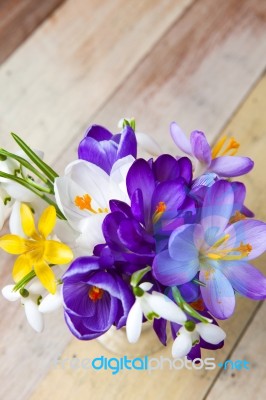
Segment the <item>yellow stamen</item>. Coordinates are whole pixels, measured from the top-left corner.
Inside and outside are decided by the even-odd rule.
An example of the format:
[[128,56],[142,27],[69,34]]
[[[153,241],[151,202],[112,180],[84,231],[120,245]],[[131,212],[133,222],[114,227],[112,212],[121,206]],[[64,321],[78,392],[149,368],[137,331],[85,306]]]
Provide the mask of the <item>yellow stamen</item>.
[[96,211],[92,206],[92,197],[87,194],[86,194],[82,196],[76,196],[74,200],[76,206],[81,210],[87,210],[95,214],[100,213],[107,213],[109,209],[105,208],[98,208]]
[[100,300],[102,297],[104,292],[103,289],[101,289],[95,286],[94,286],[89,290],[88,295],[88,297],[93,301],[95,302],[96,301]]
[[[244,258],[248,256],[252,250],[252,246],[249,243],[245,244],[242,241],[239,246],[240,247],[226,249],[222,249],[215,253],[211,252],[207,254],[207,257],[212,259],[215,260],[239,260]],[[235,252],[240,254],[229,254],[231,253],[235,253]],[[215,249],[214,247],[211,248]]]
[[227,240],[231,237],[229,236],[231,235],[227,234],[225,236],[216,241],[212,247],[215,248],[219,247],[219,246],[227,241],[229,241]]
[[231,217],[229,222],[230,224],[246,219],[246,216],[240,212],[238,211],[236,211],[235,215]]
[[227,140],[227,136],[222,136],[224,137],[220,138],[213,148],[212,153],[212,157],[213,159],[217,157],[218,155],[223,156],[228,155],[232,156],[236,154],[240,146],[240,144],[233,138],[229,138],[229,142],[227,146],[223,152],[222,149],[224,145]]
[[167,207],[166,206],[165,202],[161,202],[163,201],[159,202],[153,215],[153,223],[155,224],[160,219],[162,215],[166,210]]

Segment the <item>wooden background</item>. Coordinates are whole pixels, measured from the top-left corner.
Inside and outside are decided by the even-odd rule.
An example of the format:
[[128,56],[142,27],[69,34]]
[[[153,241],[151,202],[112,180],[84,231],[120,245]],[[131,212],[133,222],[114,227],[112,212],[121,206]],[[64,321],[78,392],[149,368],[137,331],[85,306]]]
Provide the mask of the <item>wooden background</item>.
[[[61,172],[66,164],[75,158],[77,145],[86,127],[92,123],[100,123],[115,131],[118,120],[124,116],[134,116],[137,121],[137,128],[154,136],[166,151],[174,151],[168,132],[169,123],[175,119],[188,134],[193,129],[202,129],[213,142],[222,133],[233,135],[241,142],[241,154],[251,156],[256,162],[253,172],[243,179],[248,188],[247,205],[255,211],[257,217],[266,220],[265,164],[266,137],[266,0],[51,0],[47,1],[27,0],[0,0],[0,120],[1,146],[16,150],[9,136],[10,130],[18,133],[35,148],[43,149],[49,162]],[[97,372],[55,367],[53,363],[57,358],[112,356],[97,342],[81,342],[71,337],[60,313],[47,316],[45,333],[36,335],[27,324],[20,305],[7,302],[1,297],[0,341],[0,399],[13,400],[117,399],[129,399],[236,400],[262,400],[266,398],[266,345],[265,341],[266,321],[266,304],[239,298],[235,316],[222,324],[227,332],[227,340],[223,349],[215,353],[216,361],[247,359],[251,364],[251,371],[236,371],[216,369],[211,371],[170,371],[166,369],[149,374],[144,371],[123,372],[115,376],[108,372]],[[10,282],[12,260],[1,252],[1,287]],[[266,257],[262,256],[255,265],[266,273]],[[170,357],[169,347],[156,354]],[[205,357],[213,357],[214,353],[204,352]]]

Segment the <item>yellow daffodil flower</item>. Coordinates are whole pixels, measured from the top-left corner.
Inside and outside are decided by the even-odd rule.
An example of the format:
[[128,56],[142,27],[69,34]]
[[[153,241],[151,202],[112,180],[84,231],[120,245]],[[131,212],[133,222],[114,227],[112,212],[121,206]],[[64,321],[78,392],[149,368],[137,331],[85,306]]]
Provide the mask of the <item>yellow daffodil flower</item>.
[[0,239],[0,248],[11,254],[20,255],[15,261],[12,274],[15,282],[18,282],[34,269],[35,272],[42,284],[50,293],[55,294],[56,290],[56,278],[49,264],[65,264],[70,262],[73,258],[73,254],[70,248],[66,245],[58,241],[47,239],[55,227],[56,221],[56,209],[52,206],[47,207],[43,212],[38,223],[38,230],[36,230],[33,215],[31,209],[26,205],[22,203],[20,211],[22,226],[24,232],[28,239],[25,239],[19,236],[11,234],[4,235]]

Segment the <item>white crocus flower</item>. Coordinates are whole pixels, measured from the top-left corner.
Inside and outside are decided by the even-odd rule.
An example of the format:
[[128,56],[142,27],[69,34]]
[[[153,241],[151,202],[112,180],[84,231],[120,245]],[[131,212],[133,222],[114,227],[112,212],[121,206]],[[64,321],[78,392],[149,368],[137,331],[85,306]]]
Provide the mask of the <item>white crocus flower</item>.
[[27,320],[31,327],[37,332],[42,332],[44,327],[44,322],[42,313],[39,311],[38,306],[39,300],[41,296],[40,294],[42,289],[42,285],[38,282],[34,282],[28,289],[24,289],[24,296],[20,295],[20,291],[13,291],[14,285],[7,285],[2,289],[2,293],[5,298],[10,301],[15,301],[20,299],[21,303],[24,307]]
[[180,324],[185,322],[187,318],[185,313],[170,299],[162,293],[154,291],[151,294],[147,292],[152,288],[153,284],[146,282],[144,282],[137,287],[140,288],[140,296],[137,296],[135,302],[129,312],[126,325],[126,330],[128,341],[131,343],[136,343],[140,337],[142,326],[143,315],[149,320],[153,320],[154,317],[160,318],[164,318],[166,320]]
[[90,252],[97,243],[103,243],[104,239],[102,231],[102,223],[105,217],[109,212],[109,201],[112,199],[120,200],[129,203],[129,198],[126,189],[125,181],[128,170],[135,160],[131,155],[117,161],[113,166],[110,176],[103,170],[94,164],[84,160],[77,160],[68,165],[65,171],[65,175],[55,179],[55,193],[56,201],[60,209],[67,219],[71,227],[80,233],[77,243]]
[[225,339],[226,335],[224,331],[218,326],[214,324],[210,323],[196,323],[190,320],[185,322],[178,332],[177,337],[174,341],[172,348],[172,356],[175,358],[180,358],[184,357],[191,351],[192,347],[200,341],[200,337],[208,343],[216,345]]

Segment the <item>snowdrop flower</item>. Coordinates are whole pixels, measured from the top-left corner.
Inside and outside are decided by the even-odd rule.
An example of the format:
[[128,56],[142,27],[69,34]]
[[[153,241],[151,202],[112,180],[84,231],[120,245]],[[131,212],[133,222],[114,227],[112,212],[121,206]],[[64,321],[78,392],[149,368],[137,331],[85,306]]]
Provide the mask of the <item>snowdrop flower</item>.
[[56,201],[60,209],[67,219],[71,227],[80,233],[77,243],[82,247],[87,249],[87,253],[92,250],[95,245],[99,243],[104,243],[104,239],[101,227],[104,219],[109,212],[109,201],[112,199],[120,200],[129,203],[130,201],[126,189],[126,176],[129,169],[135,160],[132,156],[128,156],[115,162],[109,176],[105,171],[94,164],[84,160],[77,160],[68,165],[65,171],[65,175],[55,180],[55,193]]
[[177,323],[181,323],[185,322],[187,318],[186,315],[175,303],[162,293],[154,291],[151,294],[147,292],[152,288],[153,284],[145,282],[134,288],[136,298],[135,302],[129,312],[126,325],[126,330],[128,341],[131,343],[136,343],[140,337],[142,326],[143,314],[150,322],[155,318],[163,318],[166,320]]
[[24,307],[27,320],[31,327],[37,332],[42,332],[44,327],[44,322],[42,314],[38,308],[41,297],[42,286],[39,282],[35,282],[27,289],[23,289],[19,291],[13,291],[15,285],[7,285],[2,289],[2,293],[5,298],[10,301],[15,301],[20,299],[21,303]]
[[218,326],[210,323],[196,323],[191,320],[187,320],[183,325],[178,332],[177,338],[174,341],[172,348],[172,356],[175,358],[181,358],[186,356],[190,352],[192,348],[195,344],[199,343],[200,337],[208,343],[213,345],[217,345],[225,339],[226,335],[224,331]]
[[54,311],[60,308],[63,304],[62,289],[61,291],[62,286],[59,287],[58,286],[55,294],[48,293],[50,294],[47,295],[42,299],[38,308],[39,312],[41,312],[43,314],[49,313]]

